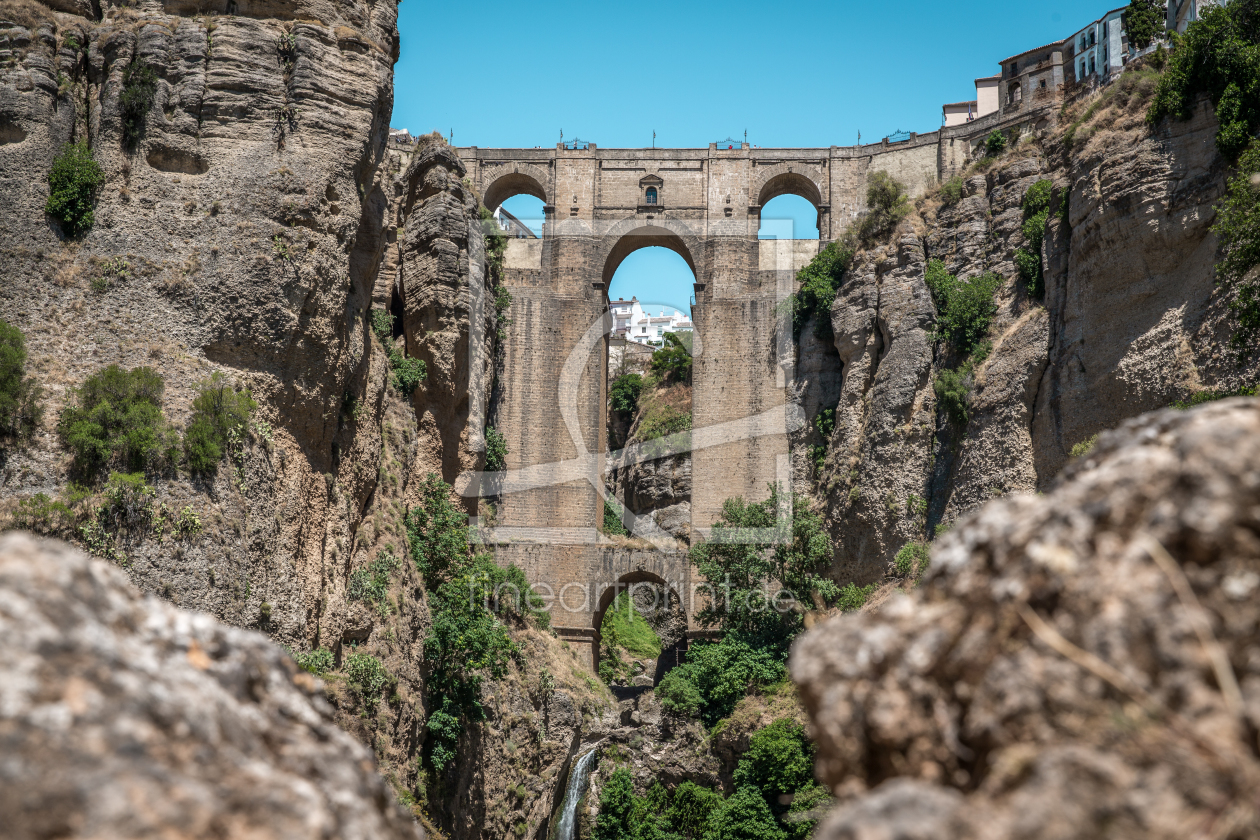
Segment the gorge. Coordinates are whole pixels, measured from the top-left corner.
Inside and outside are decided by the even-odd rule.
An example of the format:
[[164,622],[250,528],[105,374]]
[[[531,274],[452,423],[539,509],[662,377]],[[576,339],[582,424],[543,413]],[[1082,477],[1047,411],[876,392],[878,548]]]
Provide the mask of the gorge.
[[[890,143],[810,149],[487,149],[452,146],[437,132],[402,143],[388,137],[400,37],[394,0],[247,2],[0,0],[0,304],[6,369],[0,506],[3,528],[37,534],[0,541],[0,623],[20,654],[0,669],[0,736],[9,755],[0,809],[19,836],[426,836],[458,838],[653,838],[818,837],[1105,836],[1260,836],[1260,820],[1246,795],[1260,723],[1254,598],[1260,573],[1255,345],[1237,345],[1248,283],[1220,283],[1222,207],[1239,196],[1249,163],[1220,146],[1231,114],[1211,90],[1190,91],[1183,114],[1146,119],[1177,54],[1135,60],[1118,79],[1055,104]],[[618,403],[629,368],[609,363],[608,282],[628,253],[657,245],[679,252],[694,273],[696,336],[687,353],[639,359],[633,400]],[[820,240],[757,240],[761,207],[788,192],[818,209]],[[490,214],[518,193],[542,199],[547,216],[541,239],[508,239]],[[781,612],[715,608],[714,580],[747,594],[773,584],[799,595]],[[110,810],[117,799],[168,806]]]

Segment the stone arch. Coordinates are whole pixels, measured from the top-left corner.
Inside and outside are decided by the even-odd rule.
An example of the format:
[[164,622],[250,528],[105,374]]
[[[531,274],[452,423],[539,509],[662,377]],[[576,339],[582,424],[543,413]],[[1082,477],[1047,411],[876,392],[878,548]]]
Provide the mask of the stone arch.
[[511,162],[496,167],[482,174],[483,196],[483,203],[489,210],[494,211],[506,200],[516,195],[525,194],[542,200],[544,204],[550,206],[553,202],[549,193],[550,177],[546,170],[534,164]]
[[[666,620],[673,616],[677,617],[679,624],[675,631],[662,639],[662,653],[653,677],[657,683],[672,663],[662,661],[668,653],[684,641],[687,627],[683,597],[676,586],[653,572],[639,570],[622,575],[615,583],[607,586],[601,593],[593,617],[594,647],[594,666],[598,670],[602,642],[602,623],[608,610],[619,593],[630,591],[632,598],[649,590],[659,593],[655,601]],[[651,622],[658,620],[656,615],[645,618]]]
[[820,178],[816,180],[811,174],[801,171],[802,167],[797,164],[779,164],[759,172],[750,192],[756,196],[756,204],[761,207],[778,196],[786,194],[795,194],[809,201],[818,209],[826,203],[826,189]]
[[696,283],[704,283],[694,255],[700,253],[701,241],[686,224],[668,219],[660,219],[649,222],[629,220],[613,227],[603,239],[605,243],[601,257],[603,268],[602,282],[606,293],[618,266],[632,253],[645,247],[664,247],[680,255],[692,271]]

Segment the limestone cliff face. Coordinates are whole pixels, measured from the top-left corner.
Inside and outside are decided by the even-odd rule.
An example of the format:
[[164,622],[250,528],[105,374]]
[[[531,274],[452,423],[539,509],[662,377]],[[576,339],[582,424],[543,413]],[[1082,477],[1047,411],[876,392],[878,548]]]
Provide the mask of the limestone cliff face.
[[[832,323],[843,376],[836,427],[818,486],[837,545],[836,573],[867,583],[881,578],[900,547],[1000,496],[1041,491],[1061,472],[1074,445],[1135,415],[1170,404],[1199,390],[1232,388],[1255,381],[1258,361],[1249,358],[1240,366],[1224,347],[1232,330],[1227,297],[1214,284],[1213,203],[1223,194],[1227,167],[1214,148],[1215,122],[1210,107],[1203,103],[1192,120],[1147,129],[1139,113],[1126,115],[1071,148],[1056,129],[1029,138],[990,168],[966,175],[962,199],[948,207],[930,199],[921,203],[888,245],[859,255],[832,307]],[[1007,278],[995,297],[998,306],[989,337],[993,349],[972,374],[968,424],[960,430],[938,411],[931,381],[949,363],[929,341],[938,313],[924,282],[925,264],[934,258],[960,278],[991,270]],[[1022,200],[1029,186],[1045,178],[1056,186],[1044,248],[1045,300],[1031,298],[1014,265],[1015,249],[1024,246]]]

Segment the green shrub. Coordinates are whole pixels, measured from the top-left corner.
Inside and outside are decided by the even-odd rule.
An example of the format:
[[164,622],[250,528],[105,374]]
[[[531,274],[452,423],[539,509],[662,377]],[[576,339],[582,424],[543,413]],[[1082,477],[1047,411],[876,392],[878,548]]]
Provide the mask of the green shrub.
[[645,442],[655,440],[670,435],[690,430],[692,426],[692,417],[690,412],[685,412],[668,405],[661,404],[650,407],[640,421],[635,436],[639,441]]
[[653,353],[650,364],[652,371],[668,381],[689,382],[692,370],[692,359],[689,334],[684,337],[676,333],[666,333],[664,337],[662,347]]
[[1197,95],[1206,93],[1215,107],[1219,127],[1215,142],[1221,153],[1232,160],[1246,149],[1260,124],[1260,20],[1254,0],[1237,0],[1225,7],[1204,7],[1198,21],[1192,23],[1177,41],[1146,117],[1152,125],[1169,116],[1184,120],[1191,117]]
[[812,784],[797,791],[794,795],[787,814],[783,819],[784,829],[790,840],[808,840],[812,835],[818,821],[816,817],[812,819],[816,812],[825,810],[831,798],[826,787],[816,784]]
[[921,542],[915,541],[906,544],[897,554],[894,561],[894,570],[899,577],[906,578],[920,575],[926,570],[930,560],[930,551],[927,545]]
[[334,658],[332,652],[326,648],[320,647],[313,651],[293,654],[294,659],[299,668],[312,674],[323,675],[333,670],[334,664]]
[[868,179],[867,198],[867,211],[858,224],[858,236],[862,242],[868,242],[891,233],[896,226],[910,211],[909,199],[903,184],[884,171],[877,171],[870,174]]
[[257,405],[248,389],[236,387],[223,373],[216,371],[207,379],[200,381],[194,386],[197,392],[193,402],[193,411],[185,433],[183,446],[187,465],[193,473],[208,473],[214,471],[228,446],[230,434],[243,436],[249,420]]
[[842,612],[852,612],[861,609],[867,602],[870,596],[875,591],[876,587],[873,583],[862,588],[851,582],[840,590],[840,595],[837,601],[837,605]]
[[1028,246],[1016,250],[1015,263],[1030,295],[1040,299],[1044,293],[1044,282],[1042,260],[1043,243],[1049,214],[1049,206],[1052,195],[1053,183],[1047,179],[1042,179],[1030,186],[1024,197],[1023,204],[1024,221],[1021,231]]
[[468,515],[456,508],[450,499],[450,488],[433,473],[428,473],[419,489],[420,503],[408,511],[405,523],[411,557],[431,588],[469,560],[468,528]]
[[610,406],[612,411],[631,416],[638,411],[638,401],[644,385],[642,377],[637,373],[628,373],[614,379],[609,388]]
[[941,185],[940,190],[941,199],[945,206],[952,206],[958,203],[962,199],[965,185],[962,176],[956,175],[950,178]]
[[787,836],[770,810],[764,797],[756,790],[750,787],[743,787],[719,806],[709,818],[704,840],[787,840]]
[[935,336],[947,340],[958,355],[967,357],[975,350],[987,333],[998,308],[994,297],[1003,280],[999,275],[989,272],[961,281],[946,270],[944,263],[939,260],[930,260],[925,273],[925,281],[937,305],[938,315]]
[[997,130],[993,130],[987,137],[984,145],[986,158],[996,158],[1007,148],[1008,142],[1005,134]]
[[63,232],[70,237],[78,236],[90,229],[94,222],[94,207],[97,191],[105,179],[103,171],[94,159],[86,141],[64,145],[55,159],[49,173],[50,194],[45,206],[45,211],[60,223]]
[[351,684],[355,686],[368,705],[372,705],[384,689],[393,684],[395,679],[378,657],[356,651],[350,654],[343,663],[343,670]]
[[111,531],[134,531],[148,528],[152,525],[156,511],[156,490],[146,482],[144,474],[139,472],[127,474],[114,472],[109,477],[103,489],[104,503],[100,509],[100,517]]
[[120,98],[120,109],[122,117],[123,143],[127,148],[133,147],[143,132],[147,115],[152,106],[157,88],[157,77],[153,69],[141,58],[137,57],[130,62],[124,71],[123,78],[123,88]]
[[377,604],[384,601],[388,594],[390,574],[399,568],[400,561],[387,551],[381,550],[376,558],[368,566],[351,574],[347,593],[350,600],[362,600]]
[[394,387],[403,394],[410,397],[416,389],[427,377],[427,366],[423,360],[403,356],[397,349],[390,347],[390,361],[393,372],[391,381]]
[[686,662],[670,670],[656,690],[665,711],[699,717],[709,726],[730,715],[738,702],[751,688],[778,683],[786,677],[784,662],[786,652],[780,648],[762,646],[730,632],[717,642],[698,642],[691,645]]
[[1260,281],[1252,271],[1260,262],[1260,182],[1260,141],[1256,141],[1239,159],[1235,175],[1229,180],[1226,194],[1216,208],[1217,216],[1212,229],[1219,239],[1221,258],[1217,265],[1218,282],[1237,294],[1230,306],[1237,319],[1237,326],[1231,340],[1231,347],[1239,354],[1248,355],[1253,352],[1260,337]]
[[965,365],[957,370],[942,369],[938,374],[933,384],[938,404],[956,425],[965,426],[969,420],[969,404],[972,381],[972,370],[970,365]]
[[1070,453],[1071,458],[1079,458],[1087,456],[1093,450],[1097,443],[1099,435],[1095,434],[1089,438],[1072,446]]
[[769,804],[773,813],[781,814],[788,810],[784,798],[813,783],[814,747],[809,741],[801,724],[789,718],[781,718],[751,734],[747,750],[741,758],[732,778],[734,785],[738,788],[750,787],[759,791]]
[[82,386],[72,392],[71,403],[61,413],[57,430],[73,455],[75,467],[79,472],[92,473],[114,462],[129,472],[142,471],[160,458],[167,457],[171,443],[160,406],[165,384],[160,374],[148,366],[125,370],[116,365],[111,365],[87,379]]
[[191,506],[186,506],[181,509],[174,522],[174,533],[177,538],[184,539],[189,539],[201,532],[203,527],[199,516]]
[[621,505],[614,499],[610,498],[604,500],[603,528],[604,532],[609,535],[628,536],[629,533],[621,519]]
[[851,264],[857,249],[856,237],[847,232],[838,240],[831,242],[814,257],[811,262],[797,273],[797,281],[801,288],[791,296],[789,304],[792,321],[794,338],[798,340],[804,325],[811,317],[815,319],[815,333],[818,338],[828,341],[832,334],[830,310],[847,270]]
[[26,376],[26,362],[28,357],[23,332],[0,319],[0,438],[8,438],[18,441],[29,440],[43,419],[42,389],[32,377]]
[[486,453],[485,470],[492,472],[501,472],[506,470],[506,458],[508,454],[508,449],[505,437],[492,426],[486,426],[485,431]]
[[394,338],[393,333],[394,316],[388,310],[382,309],[373,309],[371,313],[371,327],[375,335],[387,346],[391,346]]

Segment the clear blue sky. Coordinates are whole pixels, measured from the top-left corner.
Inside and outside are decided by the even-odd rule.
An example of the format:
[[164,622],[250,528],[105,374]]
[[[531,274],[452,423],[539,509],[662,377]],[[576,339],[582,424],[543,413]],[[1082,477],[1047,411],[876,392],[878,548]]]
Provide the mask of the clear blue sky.
[[[482,2],[460,5],[404,0],[400,7],[401,56],[395,68],[395,104],[391,125],[420,133],[437,129],[461,146],[500,147],[554,146],[562,129],[567,140],[578,137],[606,148],[650,147],[654,129],[658,147],[701,147],[729,136],[763,147],[811,147],[850,144],[876,141],[897,130],[928,132],[940,127],[942,103],[973,99],[975,78],[997,73],[1001,59],[1071,35],[1125,0],[1057,0],[1048,4],[1017,0],[975,0],[964,4],[935,0],[728,2],[685,0],[664,3]],[[781,200],[772,210],[796,221],[797,237],[816,236],[812,208],[789,210]],[[622,291],[623,273],[640,274],[629,258],[614,280],[613,294]],[[507,208],[525,218],[529,202],[514,202]]]

